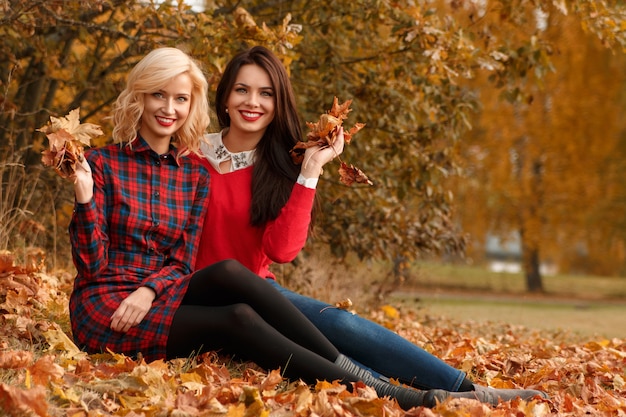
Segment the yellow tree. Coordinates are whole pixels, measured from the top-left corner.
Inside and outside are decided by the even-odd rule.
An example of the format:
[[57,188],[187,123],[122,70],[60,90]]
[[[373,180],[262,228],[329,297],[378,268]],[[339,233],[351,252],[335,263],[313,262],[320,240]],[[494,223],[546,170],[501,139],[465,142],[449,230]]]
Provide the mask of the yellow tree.
[[[516,142],[499,142],[508,154],[500,159],[509,181],[523,186],[504,189],[499,198],[491,194],[492,200],[515,202],[517,209],[497,213],[493,226],[497,230],[513,229],[523,232],[528,271],[539,262],[537,231],[556,224],[546,217],[542,173],[547,169],[564,169],[548,165],[562,162],[542,160],[546,150],[535,144],[534,136],[546,137],[541,125],[560,123],[553,119],[552,96],[546,76],[563,77],[571,73],[571,63],[561,55],[571,49],[573,39],[558,36],[564,24],[587,30],[576,39],[586,44],[595,40],[609,47],[624,47],[624,7],[599,1],[541,2],[522,0],[482,1],[413,1],[385,2],[360,0],[330,4],[313,0],[277,4],[270,1],[251,1],[245,5],[258,17],[271,21],[278,11],[292,13],[294,21],[303,23],[303,40],[296,49],[301,54],[291,68],[304,117],[313,121],[321,109],[326,109],[333,95],[354,99],[354,118],[368,123],[345,153],[359,162],[375,183],[375,187],[344,189],[327,181],[321,185],[324,196],[331,196],[325,206],[322,220],[324,237],[340,256],[350,249],[362,257],[414,259],[425,253],[463,252],[465,240],[455,226],[452,195],[445,179],[456,174],[458,161],[452,151],[457,141],[465,151],[465,133],[473,111],[483,105],[500,107],[502,118],[490,140],[529,128],[529,133],[516,135]],[[529,290],[541,289],[540,277],[533,272],[529,276]],[[539,107],[544,109],[531,126],[526,115]],[[610,123],[611,114],[598,115],[598,123]],[[517,103],[507,110],[498,97]],[[473,78],[492,81],[471,84],[464,81]],[[598,66],[598,77],[613,76]],[[563,187],[578,185],[567,178],[563,178]],[[516,160],[514,166],[504,164],[509,155]],[[577,86],[571,85],[572,94],[579,94]],[[459,203],[463,216],[469,210]],[[479,126],[473,132],[483,132],[485,127]],[[470,191],[475,194],[484,191],[480,188]],[[581,148],[575,146],[570,157]]]
[[[522,246],[522,260],[528,291],[543,291],[540,261],[551,260],[562,266],[573,266],[580,251],[590,252],[595,244],[611,239],[609,234],[601,233],[598,209],[610,205],[611,191],[617,179],[608,177],[617,167],[619,155],[624,156],[620,141],[626,127],[621,116],[624,111],[625,59],[621,51],[612,51],[604,46],[598,36],[590,36],[578,18],[565,15],[553,7],[534,6],[527,30],[500,22],[489,25],[495,36],[532,38],[545,44],[554,71],[536,77],[532,66],[519,68],[530,73],[516,80],[491,78],[501,86],[503,90],[491,90],[485,77],[475,85],[481,95],[480,117],[474,129],[459,146],[466,164],[466,178],[457,182],[457,191],[464,209],[461,215],[464,227],[480,241],[489,232],[505,236],[518,231]],[[502,56],[503,61],[515,61],[517,56]],[[605,272],[590,266],[586,265],[587,272]],[[613,216],[608,222],[620,220]]]

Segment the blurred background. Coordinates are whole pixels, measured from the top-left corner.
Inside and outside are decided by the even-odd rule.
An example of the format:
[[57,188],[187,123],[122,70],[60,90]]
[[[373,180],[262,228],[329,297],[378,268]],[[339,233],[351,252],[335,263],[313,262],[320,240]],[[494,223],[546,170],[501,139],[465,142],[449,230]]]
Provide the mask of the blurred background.
[[344,124],[367,123],[344,152],[345,159],[360,167],[375,185],[346,187],[338,181],[337,166],[326,169],[319,186],[320,216],[306,249],[293,264],[276,267],[282,280],[329,300],[347,294],[377,304],[409,292],[408,298],[451,292],[512,294],[518,299],[544,295],[610,302],[626,299],[626,180],[626,5],[621,1],[440,0],[327,2],[322,0],[260,1],[3,0],[0,9],[0,250],[13,252],[22,263],[72,272],[67,229],[73,206],[72,186],[41,164],[41,153],[49,144],[38,130],[52,117],[61,117],[79,107],[81,121],[100,125],[106,133],[91,144],[96,147],[110,141],[109,107],[123,86],[128,69],[152,48],[167,45],[183,49],[202,62],[211,86],[210,101],[224,65],[238,50],[261,43],[279,54],[292,78],[303,126],[330,108],[334,97],[352,101],[352,112]]

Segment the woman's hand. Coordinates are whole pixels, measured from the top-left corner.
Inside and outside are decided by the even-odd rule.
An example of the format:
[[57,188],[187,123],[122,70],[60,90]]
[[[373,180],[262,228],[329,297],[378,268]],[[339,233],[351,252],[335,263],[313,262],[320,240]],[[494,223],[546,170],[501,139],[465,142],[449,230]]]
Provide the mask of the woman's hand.
[[301,174],[306,178],[317,178],[321,175],[322,168],[325,164],[332,160],[343,152],[344,146],[344,134],[343,127],[339,127],[335,140],[332,146],[323,147],[319,146],[314,146],[306,149],[301,169]]
[[86,159],[83,157],[79,164],[77,164],[73,178],[76,198],[76,202],[83,204],[89,202],[93,196],[93,187],[94,183],[90,166]]
[[154,291],[147,287],[139,287],[120,303],[120,305],[111,317],[111,329],[115,331],[126,332],[132,327],[140,323],[146,315],[152,306],[152,302],[156,295]]

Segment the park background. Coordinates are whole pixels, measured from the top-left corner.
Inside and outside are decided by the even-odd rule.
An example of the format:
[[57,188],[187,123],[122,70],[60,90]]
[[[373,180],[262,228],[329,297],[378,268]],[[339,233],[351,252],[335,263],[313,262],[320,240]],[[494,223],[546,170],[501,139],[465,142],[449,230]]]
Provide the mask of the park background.
[[[467,321],[480,319],[476,329],[486,333],[484,322],[506,334],[501,325],[546,330],[529,343],[534,346],[563,338],[564,343],[585,343],[590,339],[624,357],[626,278],[626,183],[623,179],[626,163],[626,7],[622,1],[577,0],[425,1],[213,1],[156,3],[124,0],[0,1],[0,249],[9,262],[0,273],[18,289],[2,286],[3,318],[9,333],[15,314],[55,322],[67,333],[64,313],[37,302],[37,290],[26,299],[15,277],[25,275],[36,281],[36,289],[54,289],[61,305],[73,276],[67,229],[73,206],[72,186],[41,163],[41,153],[49,144],[38,128],[78,107],[81,122],[99,124],[105,133],[91,144],[99,147],[110,139],[109,109],[133,64],[155,46],[178,46],[202,62],[213,92],[226,62],[240,49],[260,43],[277,52],[291,74],[303,126],[330,108],[334,97],[353,101],[346,125],[366,123],[341,157],[364,171],[374,184],[346,186],[339,181],[336,166],[328,166],[319,183],[320,215],[305,250],[294,263],[275,267],[285,284],[332,303],[351,298],[355,310],[378,317],[395,328],[404,321],[434,325],[429,343],[436,347],[443,329],[465,329]],[[623,364],[618,366],[611,383],[603,385],[598,398],[584,397],[596,412],[609,396],[624,411]],[[565,414],[571,399],[556,389],[559,414]],[[24,375],[17,371],[1,379],[24,384]],[[461,361],[482,379],[479,364]],[[32,344],[21,349],[42,355]],[[578,399],[588,377],[582,372],[581,382]],[[488,334],[466,336],[475,342]],[[17,300],[35,311],[19,309]],[[17,348],[7,341],[1,349]]]

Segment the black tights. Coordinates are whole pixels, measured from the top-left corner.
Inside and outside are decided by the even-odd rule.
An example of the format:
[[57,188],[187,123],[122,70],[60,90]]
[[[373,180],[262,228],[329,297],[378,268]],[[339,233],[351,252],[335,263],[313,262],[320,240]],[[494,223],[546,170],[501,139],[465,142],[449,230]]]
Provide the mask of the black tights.
[[183,301],[174,316],[168,339],[167,358],[188,357],[194,352],[217,350],[253,361],[267,370],[281,368],[285,376],[294,379],[302,379],[308,383],[313,383],[317,380],[332,380],[355,381],[359,379],[333,364],[339,352],[311,322],[271,285],[235,261],[227,260],[212,265],[194,273]]

